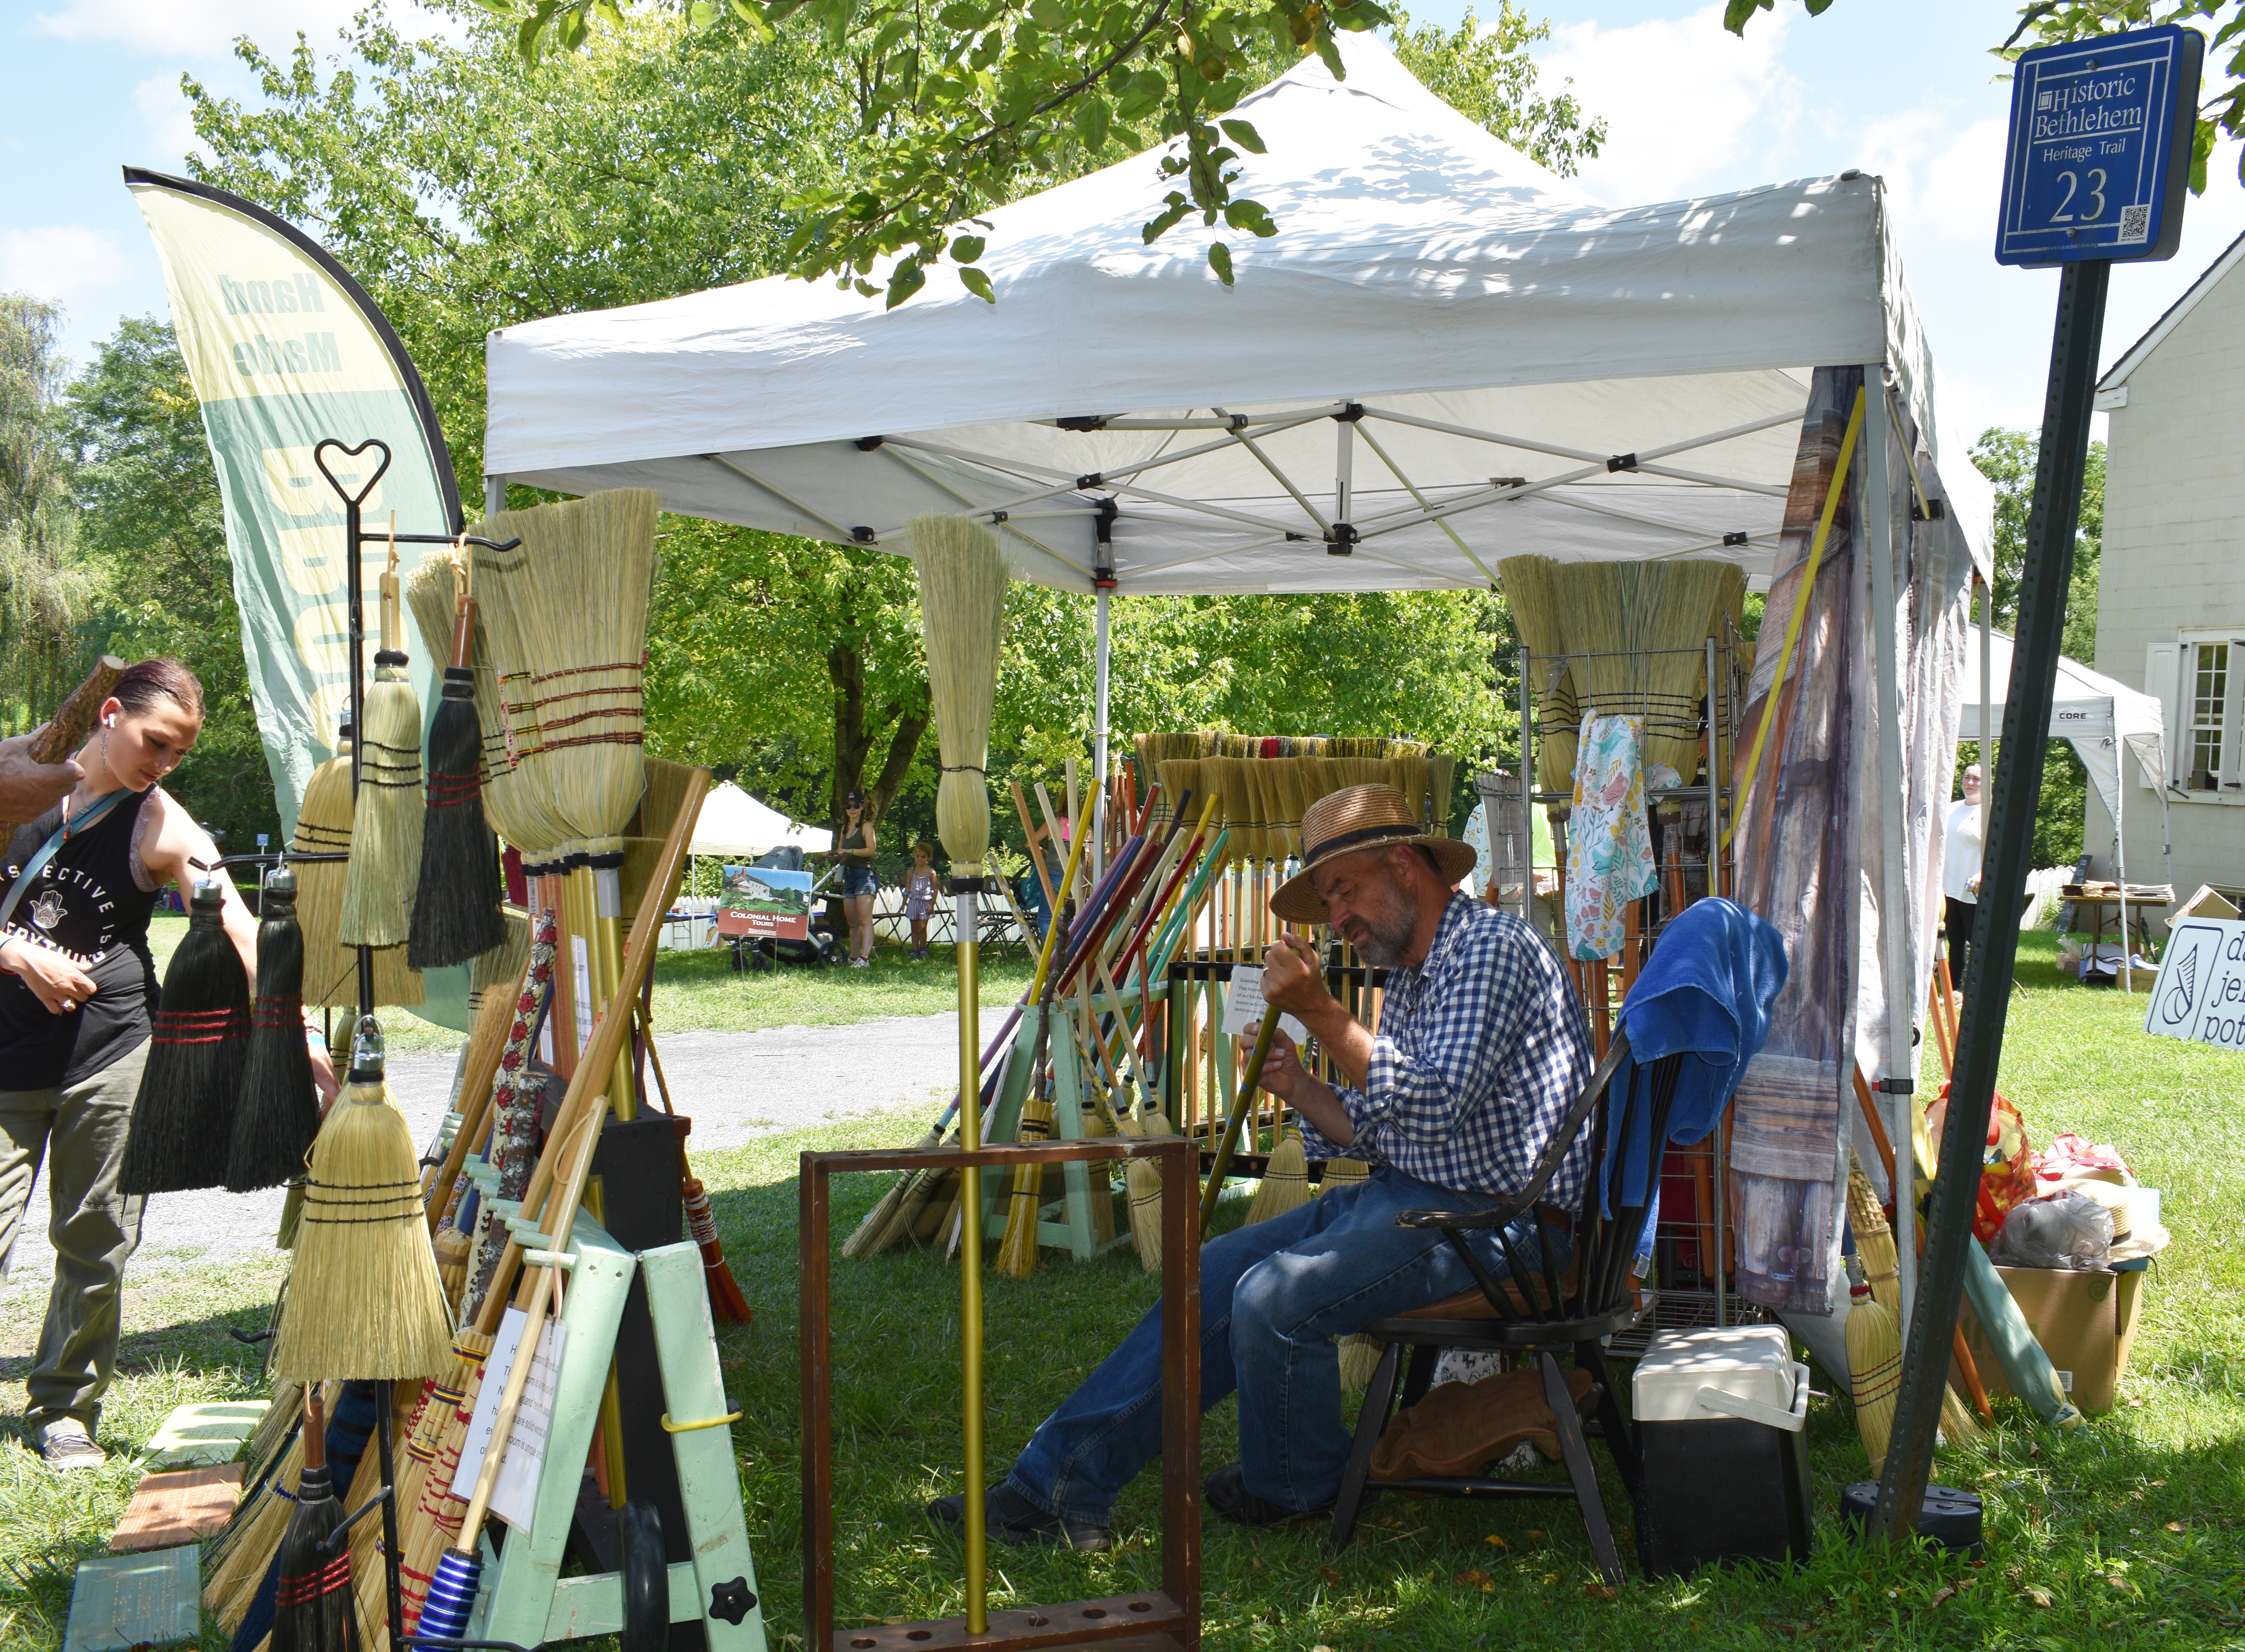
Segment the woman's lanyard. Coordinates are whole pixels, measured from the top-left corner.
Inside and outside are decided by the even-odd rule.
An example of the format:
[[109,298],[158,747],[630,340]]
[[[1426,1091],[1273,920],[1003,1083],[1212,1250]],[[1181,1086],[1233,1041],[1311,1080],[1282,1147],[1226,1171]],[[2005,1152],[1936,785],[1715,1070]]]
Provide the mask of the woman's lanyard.
[[0,902],[0,931],[3,931],[16,911],[23,897],[43,870],[71,836],[91,828],[125,797],[142,795],[121,787],[99,799],[74,819],[66,819],[31,858],[3,900]]

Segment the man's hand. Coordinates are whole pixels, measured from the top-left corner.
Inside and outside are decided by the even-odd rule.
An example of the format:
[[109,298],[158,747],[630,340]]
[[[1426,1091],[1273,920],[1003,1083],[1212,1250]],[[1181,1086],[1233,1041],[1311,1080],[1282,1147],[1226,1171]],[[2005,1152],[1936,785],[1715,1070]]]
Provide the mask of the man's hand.
[[1314,948],[1306,938],[1290,932],[1282,934],[1265,951],[1262,988],[1266,1003],[1306,1022],[1315,1011],[1333,1001],[1323,983],[1321,965]]
[[1307,1070],[1301,1060],[1298,1046],[1282,1031],[1274,1029],[1259,1080],[1260,1086],[1277,1095],[1335,1145],[1346,1147],[1354,1140],[1354,1123],[1331,1087]]
[[59,763],[44,764],[34,762],[30,754],[36,733],[0,741],[0,819],[23,824],[37,819],[65,797],[85,776],[76,761],[67,758]]

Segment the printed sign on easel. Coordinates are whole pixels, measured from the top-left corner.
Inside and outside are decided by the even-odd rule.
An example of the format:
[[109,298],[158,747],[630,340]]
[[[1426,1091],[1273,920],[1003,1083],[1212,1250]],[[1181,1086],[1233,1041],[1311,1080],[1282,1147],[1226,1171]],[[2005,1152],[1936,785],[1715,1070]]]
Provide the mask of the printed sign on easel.
[[2167,945],[2146,1017],[2145,1032],[2245,1052],[2245,921],[2192,917],[2176,924]]
[[[557,1378],[568,1327],[560,1320],[548,1320],[534,1356],[533,1364],[507,1441],[491,1506],[492,1513],[518,1529],[530,1524],[553,1414]],[[454,1497],[471,1499],[491,1439],[497,1410],[526,1327],[526,1317],[519,1308],[507,1310],[485,1363],[485,1372],[451,1488]]]

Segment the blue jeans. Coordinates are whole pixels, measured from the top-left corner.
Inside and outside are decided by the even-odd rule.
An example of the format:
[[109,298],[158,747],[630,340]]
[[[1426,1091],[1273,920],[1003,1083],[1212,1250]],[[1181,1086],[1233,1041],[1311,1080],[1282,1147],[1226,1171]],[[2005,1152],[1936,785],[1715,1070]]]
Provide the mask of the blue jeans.
[[[1351,1442],[1342,1420],[1336,1340],[1378,1319],[1439,1301],[1475,1283],[1466,1265],[1439,1232],[1397,1227],[1396,1215],[1407,1209],[1485,1210],[1502,1200],[1441,1188],[1380,1166],[1367,1179],[1311,1199],[1290,1212],[1214,1239],[1201,1250],[1201,1411],[1238,1391],[1240,1458],[1249,1491],[1297,1513],[1315,1510],[1338,1493]],[[1048,1513],[1102,1525],[1119,1491],[1161,1449],[1161,1318],[1157,1302],[1116,1349],[1038,1429],[1007,1477],[1013,1489]],[[1516,1222],[1507,1235],[1525,1265],[1541,1265],[1533,1217]],[[1499,1274],[1506,1267],[1494,1232],[1472,1236],[1475,1254]]]

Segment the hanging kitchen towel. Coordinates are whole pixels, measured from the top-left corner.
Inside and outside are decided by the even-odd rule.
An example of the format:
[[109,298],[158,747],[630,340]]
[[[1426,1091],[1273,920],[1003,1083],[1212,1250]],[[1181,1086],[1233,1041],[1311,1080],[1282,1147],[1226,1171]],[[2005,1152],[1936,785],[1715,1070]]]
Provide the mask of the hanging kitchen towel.
[[1570,855],[1566,889],[1566,924],[1570,954],[1582,959],[1610,958],[1623,950],[1626,905],[1654,890],[1658,877],[1651,846],[1640,755],[1641,719],[1588,714],[1581,723],[1570,823]]

